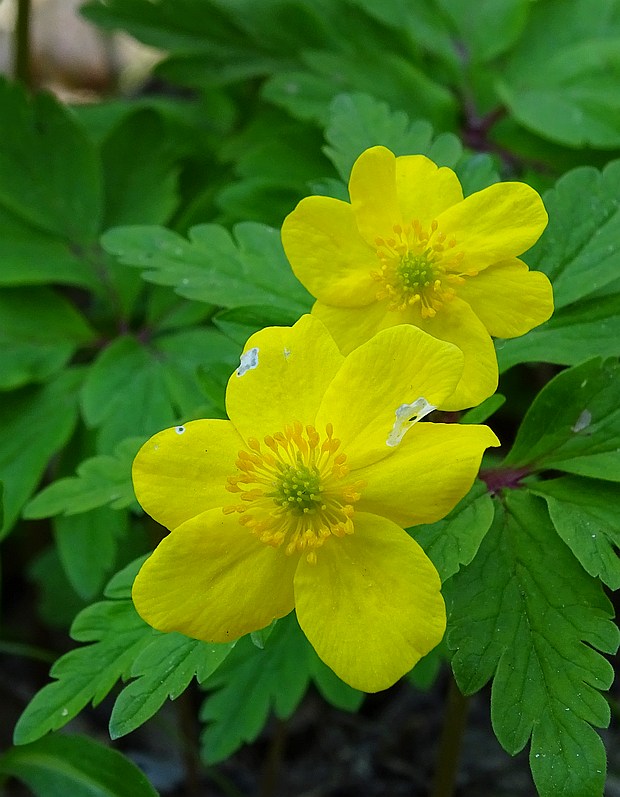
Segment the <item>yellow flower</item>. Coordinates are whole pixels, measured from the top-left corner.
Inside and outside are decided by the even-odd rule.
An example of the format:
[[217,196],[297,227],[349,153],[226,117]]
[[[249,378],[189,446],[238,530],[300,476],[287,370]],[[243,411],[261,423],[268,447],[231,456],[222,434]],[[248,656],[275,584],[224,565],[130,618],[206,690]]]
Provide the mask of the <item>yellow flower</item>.
[[468,491],[476,475],[484,448],[499,444],[487,426],[417,423],[434,408],[443,406],[461,376],[463,355],[457,348],[406,325],[386,330],[345,358],[321,322],[308,314],[291,328],[269,327],[252,336],[227,387],[226,404],[230,420],[198,420],[158,433],[145,444],[134,461],[133,476],[137,498],[147,512],[172,531],[144,564],[134,583],[133,598],[139,614],[158,630],[179,632],[205,641],[224,642],[265,626],[295,609],[301,627],[322,660],[350,685],[370,692],[390,686],[441,640],[446,624],[438,574],[420,547],[401,527],[440,520]]
[[549,318],[553,310],[552,288],[545,274],[530,271],[517,257],[533,245],[547,225],[547,215],[539,195],[526,184],[515,182],[494,184],[464,199],[458,177],[448,167],[439,168],[423,155],[396,157],[388,149],[379,146],[366,150],[354,164],[349,182],[350,204],[333,198],[313,196],[303,199],[282,224],[283,246],[296,276],[317,299],[312,312],[325,323],[345,355],[382,329],[405,323],[417,326],[437,338],[456,344],[466,356],[462,380],[445,409],[457,409],[478,404],[496,390],[498,376],[496,358],[491,336],[506,338],[520,336]]

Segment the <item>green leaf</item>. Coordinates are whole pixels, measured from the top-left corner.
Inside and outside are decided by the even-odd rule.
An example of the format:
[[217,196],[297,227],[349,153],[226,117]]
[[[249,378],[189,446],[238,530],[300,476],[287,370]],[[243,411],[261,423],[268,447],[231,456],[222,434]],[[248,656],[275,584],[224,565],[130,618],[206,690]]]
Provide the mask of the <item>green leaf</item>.
[[502,746],[513,755],[522,749],[531,736],[530,765],[540,797],[601,797],[605,779],[605,754],[602,742],[591,726],[604,727],[609,723],[609,705],[598,690],[608,689],[613,679],[613,667],[597,652],[614,653],[618,646],[618,630],[610,620],[613,611],[598,582],[588,576],[554,531],[543,501],[523,491],[510,491],[503,494],[503,503],[496,501],[496,518],[472,563],[453,577],[449,598],[448,646],[455,651],[452,664],[459,687],[466,695],[479,690],[494,675],[491,712],[494,730]]
[[223,644],[211,644],[192,639],[177,633],[157,634],[148,645],[140,652],[131,668],[130,677],[135,679],[124,688],[116,699],[110,720],[110,737],[116,739],[134,730],[153,716],[168,698],[174,700],[185,691],[194,676],[200,684],[216,670],[229,654],[235,643]]
[[506,401],[506,397],[501,394],[497,393],[485,400],[479,405],[465,412],[460,420],[461,423],[472,424],[479,424],[483,423],[499,409],[503,406]]
[[444,582],[458,571],[461,565],[469,564],[475,556],[480,544],[491,525],[494,513],[493,503],[484,483],[480,481],[476,481],[470,491],[444,519],[433,524],[422,524],[409,529],[409,532],[422,547],[437,569]]
[[79,596],[86,600],[91,600],[100,594],[103,586],[113,571],[116,561],[118,543],[127,533],[129,529],[128,516],[126,512],[119,512],[103,506],[86,513],[55,517],[53,521],[54,536],[59,557],[67,578]]
[[160,284],[173,286],[178,294],[187,298],[227,307],[264,304],[299,315],[310,307],[311,297],[294,277],[283,251],[278,231],[257,223],[247,222],[235,226],[236,242],[224,228],[217,225],[202,225],[192,228],[189,241],[169,230],[157,227],[123,227],[110,230],[102,237],[102,245],[123,263],[143,269],[143,279]]
[[242,637],[221,666],[203,685],[213,691],[206,699],[201,712],[201,719],[208,723],[203,736],[203,757],[208,765],[223,760],[244,743],[254,740],[264,725],[272,708],[279,718],[285,719],[293,713],[305,693],[310,677],[308,664],[312,650],[300,629],[293,614],[278,622],[266,641],[264,649],[257,648],[248,637]]
[[103,228],[138,223],[165,223],[178,204],[177,191],[178,165],[174,162],[177,155],[160,115],[151,110],[140,110],[123,119],[104,140],[101,152],[103,166],[105,198],[106,202]]
[[31,382],[43,381],[63,367],[78,348],[92,342],[96,336],[85,320],[68,300],[48,288],[38,287],[4,289],[0,294],[0,390],[15,389]]
[[377,145],[384,145],[397,155],[424,154],[440,165],[454,167],[463,153],[459,138],[450,133],[444,133],[434,139],[432,126],[429,122],[420,120],[411,122],[407,114],[401,111],[392,111],[388,105],[368,94],[339,94],[332,102],[329,109],[329,123],[324,134],[328,143],[324,150],[334,164],[342,180],[347,183],[354,162],[365,149]]
[[157,793],[140,769],[120,753],[88,738],[77,736],[58,735],[45,738],[25,746],[11,749],[0,758],[0,773],[13,776],[25,783],[39,797],[138,797],[157,797]]
[[72,515],[84,513],[90,510],[108,505],[113,509],[127,508],[135,502],[131,479],[131,466],[136,453],[146,438],[131,438],[122,441],[115,449],[113,455],[100,455],[85,460],[77,467],[77,476],[61,478],[45,488],[27,504],[23,514],[25,518],[34,519],[60,515]]
[[50,670],[50,674],[55,680],[42,688],[29,703],[15,727],[14,740],[16,744],[25,744],[34,741],[49,732],[62,727],[74,717],[90,702],[95,706],[102,701],[119,679],[128,677],[136,657],[152,640],[154,631],[137,615],[130,600],[98,602],[84,609],[76,618],[71,629],[71,635],[74,640],[94,643],[72,650],[57,660]]
[[598,358],[560,373],[543,388],[529,409],[518,431],[514,444],[505,461],[506,465],[535,471],[551,469],[612,481],[620,481],[620,364],[615,361]]
[[138,557],[130,562],[112,577],[106,586],[104,593],[107,598],[116,600],[127,599],[131,598],[131,594],[133,583],[137,574],[145,560],[151,555],[148,553]]
[[475,62],[486,62],[496,57],[507,50],[519,39],[527,20],[530,0],[487,0],[477,3],[473,14],[470,0],[438,0],[439,7],[453,23],[460,46],[466,49],[468,56]]
[[590,167],[580,167],[569,172],[558,181],[554,188],[544,194],[544,202],[549,214],[549,225],[537,243],[525,256],[529,266],[547,273],[553,284],[555,312],[550,321],[520,338],[502,342],[498,354],[502,371],[516,363],[536,360],[573,365],[595,355],[620,356],[620,287],[617,283],[620,266],[620,213],[617,186],[620,179],[620,161],[612,161],[602,172]]
[[42,387],[21,389],[4,397],[0,405],[0,479],[5,483],[5,523],[2,534],[8,533],[23,505],[36,487],[52,455],[62,448],[69,438],[77,420],[77,393],[82,377],[81,372],[72,370],[64,373]]
[[67,108],[47,94],[36,95],[29,103],[22,89],[3,80],[0,83],[0,107],[3,118],[12,121],[3,126],[2,146],[0,150],[0,205],[35,227],[76,243],[87,243],[94,239],[99,227],[101,216],[101,184],[96,150],[81,127],[76,122]]
[[530,485],[530,491],[541,496],[546,500],[550,516],[557,532],[589,574],[599,578],[613,590],[620,588],[620,561],[618,557],[620,546],[620,495],[616,485],[594,480],[575,477],[563,477]]
[[620,146],[620,123],[617,118],[620,111],[617,88],[618,75],[620,71],[620,36],[612,39],[595,38],[582,40],[550,52],[544,66],[544,72],[531,72],[515,76],[511,82],[500,82],[497,90],[518,122],[527,128],[553,141],[572,147],[586,147],[612,148]]

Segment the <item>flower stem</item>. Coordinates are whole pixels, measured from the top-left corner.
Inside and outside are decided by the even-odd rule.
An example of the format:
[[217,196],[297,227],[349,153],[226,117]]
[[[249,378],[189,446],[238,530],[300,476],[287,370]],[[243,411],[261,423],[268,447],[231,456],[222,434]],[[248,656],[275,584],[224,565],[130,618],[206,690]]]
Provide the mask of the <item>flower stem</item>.
[[18,0],[17,7],[17,18],[15,26],[14,39],[14,75],[17,80],[27,87],[31,87],[30,58],[30,22],[31,0]]
[[446,702],[445,715],[436,768],[435,777],[430,797],[454,797],[461,746],[466,723],[469,699],[461,694],[451,672]]

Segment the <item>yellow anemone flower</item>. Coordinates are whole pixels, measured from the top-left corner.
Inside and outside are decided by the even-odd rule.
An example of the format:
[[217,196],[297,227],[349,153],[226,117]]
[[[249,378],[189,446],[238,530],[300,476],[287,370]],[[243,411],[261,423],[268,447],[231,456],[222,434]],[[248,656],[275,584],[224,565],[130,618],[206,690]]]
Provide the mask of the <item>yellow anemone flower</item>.
[[548,223],[541,197],[528,185],[516,182],[496,183],[464,199],[457,174],[421,155],[397,157],[385,147],[377,146],[364,151],[353,165],[349,185],[351,204],[325,196],[305,197],[283,222],[282,243],[295,275],[317,300],[312,312],[325,323],[345,355],[380,330],[404,323],[415,325],[439,339],[454,343],[464,352],[465,362],[461,382],[445,408],[453,410],[478,404],[495,391],[499,374],[491,336],[506,338],[520,336],[547,320],[553,312],[552,287],[546,275],[531,270],[517,257],[533,245]]
[[439,520],[467,493],[476,475],[484,449],[499,443],[487,426],[419,423],[429,412],[444,405],[461,376],[463,356],[457,348],[406,325],[384,331],[345,358],[321,322],[308,314],[292,327],[263,329],[248,340],[239,367],[229,380],[226,397],[229,420],[197,420],[156,434],[139,451],[132,470],[137,500],[152,517],[172,530],[141,568],[133,587],[133,600],[140,615],[155,628],[213,642],[226,642],[265,626],[295,609],[299,624],[322,660],[351,686],[370,692],[389,687],[440,641],[445,629],[445,611],[438,574],[428,557],[402,527]]

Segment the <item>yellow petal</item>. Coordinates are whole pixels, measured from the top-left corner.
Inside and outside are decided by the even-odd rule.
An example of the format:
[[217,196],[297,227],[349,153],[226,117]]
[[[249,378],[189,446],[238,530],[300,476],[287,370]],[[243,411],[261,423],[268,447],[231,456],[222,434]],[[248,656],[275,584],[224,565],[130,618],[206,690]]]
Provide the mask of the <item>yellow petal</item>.
[[265,627],[274,619],[288,614],[293,608],[293,578],[297,562],[295,558],[285,556],[283,552],[260,543],[250,532],[239,524],[237,515],[224,515],[220,509],[214,509],[189,520],[164,539],[142,567],[134,583],[132,595],[137,611],[144,620],[158,630],[166,632],[177,631],[194,638],[212,642],[227,642],[249,632]]
[[[360,234],[373,249],[378,237],[387,239],[393,235],[393,226],[402,223],[396,187],[396,158],[390,150],[381,146],[375,146],[364,151],[358,158],[352,168],[349,184],[350,198]],[[325,301],[325,297],[319,297]]]
[[329,197],[312,196],[302,200],[284,221],[281,234],[284,250],[296,276],[312,295],[324,301],[346,306],[360,306],[373,301],[377,292],[377,284],[370,274],[380,266],[375,247],[368,246],[359,234],[351,205]]
[[328,422],[333,424],[335,436],[340,439],[350,467],[358,468],[382,458],[394,450],[393,433],[401,428],[402,406],[414,404],[419,398],[436,407],[443,407],[445,401],[453,392],[462,374],[463,356],[458,348],[430,336],[413,326],[401,325],[383,331],[348,355],[343,365],[329,385],[317,416],[316,424],[321,430]]
[[500,445],[497,438],[488,426],[430,423],[419,423],[412,428],[391,455],[354,473],[355,480],[359,478],[366,482],[355,509],[387,517],[399,525],[406,526],[434,522],[444,517],[467,494],[477,475],[483,453],[487,447]]
[[440,592],[440,580],[435,568],[419,546],[400,528],[388,520],[369,514],[355,513],[355,534],[341,539],[330,539],[318,553],[317,562],[314,566],[301,559],[295,578],[295,602],[299,624],[321,659],[344,681],[355,688],[374,693],[392,685],[441,641],[445,628],[445,607]]
[[461,185],[455,173],[447,167],[438,168],[434,162],[422,155],[396,157],[396,181],[398,198],[402,219],[407,222],[417,219],[425,229],[429,228],[431,222],[441,213],[462,200],[463,196]]
[[378,332],[389,327],[408,322],[412,315],[408,309],[403,311],[394,311],[387,309],[388,301],[382,300],[361,308],[335,307],[317,300],[312,309],[312,314],[323,322],[335,340],[341,352],[346,355],[363,343],[369,340]]
[[541,199],[537,192],[527,184],[516,182],[506,182],[495,184],[473,194],[438,215],[438,229],[450,238],[454,237],[457,243],[454,252],[463,252],[463,259],[459,266],[464,273],[471,270],[477,271],[489,265],[521,254],[531,247],[541,235],[548,221],[548,217]]
[[229,504],[232,496],[225,489],[226,477],[234,472],[237,453],[243,445],[243,441],[231,423],[224,420],[197,420],[175,428],[167,429],[153,436],[142,446],[133,463],[132,476],[137,499],[146,512],[167,528],[174,528],[209,509]]
[[464,356],[464,366],[461,378],[454,393],[442,403],[441,409],[456,410],[477,405],[494,393],[498,382],[498,368],[494,346],[487,330],[466,302],[456,297],[444,305],[434,318],[423,319],[418,315],[417,324],[424,330],[438,339],[451,342],[460,348]]
[[298,421],[305,425],[313,423],[326,388],[343,362],[343,358],[325,326],[316,318],[306,314],[292,327],[270,327],[257,332],[246,343],[241,368],[234,373],[228,382],[226,402],[229,417],[245,440],[253,436],[260,440],[266,436],[285,429],[286,425]]
[[546,275],[537,271],[530,271],[522,261],[515,258],[488,267],[477,276],[467,278],[465,284],[458,288],[459,296],[469,303],[491,335],[503,338],[510,338],[520,336],[549,319],[554,310],[552,285]]

